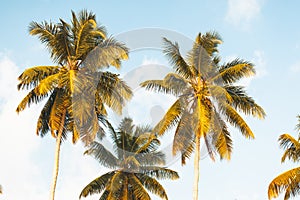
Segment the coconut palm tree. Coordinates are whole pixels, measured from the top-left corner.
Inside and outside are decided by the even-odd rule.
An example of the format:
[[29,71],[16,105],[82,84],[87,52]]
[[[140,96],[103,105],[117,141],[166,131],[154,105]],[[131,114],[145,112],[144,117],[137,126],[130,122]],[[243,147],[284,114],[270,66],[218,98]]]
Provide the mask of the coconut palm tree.
[[46,102],[38,119],[36,131],[37,135],[44,136],[49,132],[56,139],[55,160],[53,174],[53,181],[51,185],[50,199],[54,199],[56,185],[59,165],[59,156],[61,141],[67,138],[67,133],[72,133],[73,144],[81,138],[87,144],[93,140],[96,134],[103,131],[99,123],[106,114],[105,105],[120,113],[122,108],[126,101],[131,97],[132,93],[129,87],[115,74],[105,71],[106,67],[113,66],[119,68],[122,59],[127,59],[128,55],[128,50],[123,44],[118,42],[112,38],[107,38],[105,28],[97,24],[95,14],[84,10],[76,14],[72,10],[72,19],[70,24],[61,19],[59,23],[45,22],[40,23],[34,22],[30,23],[29,32],[31,35],[38,36],[39,40],[48,48],[55,66],[36,66],[25,70],[19,77],[18,89],[21,90],[25,89],[30,91],[20,103],[17,108],[18,113],[33,104],[39,103],[46,98]]
[[[287,200],[300,194],[300,167],[299,167],[292,169],[285,172],[273,179],[269,185],[268,190],[268,195],[269,199],[275,198],[279,196],[279,194],[285,192],[285,194],[284,199]],[[281,160],[282,163],[286,161],[286,159],[290,159],[294,162],[299,162],[300,160],[300,134],[297,140],[289,134],[284,134],[279,137],[279,139],[280,147],[284,149],[285,150]],[[298,124],[296,127],[299,132],[300,130],[300,116],[298,116]]]
[[149,200],[151,199],[147,191],[147,190],[163,199],[168,199],[165,189],[163,187],[156,179],[171,179],[173,180],[179,178],[177,172],[171,170],[160,166],[164,165],[164,156],[161,152],[157,151],[160,143],[155,134],[153,134],[151,128],[147,126],[133,126],[131,118],[124,118],[120,123],[117,131],[109,124],[109,131],[113,145],[113,152],[102,144],[96,141],[93,142],[85,154],[91,155],[104,166],[113,169],[113,170],[95,179],[86,186],[81,193],[79,198],[94,194],[101,194],[100,200]]
[[193,199],[198,200],[199,165],[200,153],[200,139],[204,140],[210,156],[214,160],[215,150],[219,155],[221,159],[230,159],[232,148],[232,141],[226,122],[238,128],[246,138],[254,138],[254,135],[250,128],[242,117],[239,112],[259,118],[264,118],[265,112],[252,98],[248,96],[244,88],[236,85],[237,81],[255,74],[254,64],[240,59],[236,59],[228,63],[220,64],[220,57],[218,57],[218,45],[222,42],[220,36],[214,32],[209,32],[205,34],[199,33],[194,43],[192,48],[188,53],[186,59],[181,56],[178,43],[173,43],[165,38],[163,51],[169,60],[175,72],[167,74],[163,80],[149,80],[140,84],[148,90],[176,95],[177,99],[154,129],[160,136],[176,126],[173,144],[173,155],[180,151],[182,159],[182,164],[185,164],[187,158],[191,156],[192,152],[195,152],[194,166],[194,180]]

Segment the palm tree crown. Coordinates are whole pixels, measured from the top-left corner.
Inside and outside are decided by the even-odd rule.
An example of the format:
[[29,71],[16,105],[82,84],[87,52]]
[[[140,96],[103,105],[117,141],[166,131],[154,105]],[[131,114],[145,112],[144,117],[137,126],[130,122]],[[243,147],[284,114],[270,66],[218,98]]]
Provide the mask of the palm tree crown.
[[103,72],[104,69],[110,66],[120,67],[121,59],[128,59],[128,50],[124,44],[118,42],[112,38],[107,38],[105,28],[97,24],[95,15],[84,10],[77,15],[72,10],[72,19],[70,24],[61,19],[59,23],[45,22],[40,23],[32,22],[29,27],[29,31],[31,35],[37,35],[41,42],[47,47],[56,66],[38,66],[27,69],[19,76],[18,90],[26,89],[30,91],[25,98],[21,101],[16,110],[18,113],[34,103],[39,103],[44,99],[48,98],[39,116],[36,130],[37,134],[43,136],[50,132],[56,140],[55,161],[53,175],[53,182],[51,188],[51,195],[50,199],[54,200],[54,196],[59,165],[59,157],[61,140],[66,139],[68,132],[73,134],[73,144],[81,138],[84,143],[88,144],[93,141],[97,133],[102,135],[104,132],[99,123],[106,114],[105,105],[120,113],[124,104],[132,95],[131,89],[115,74],[108,72]]
[[161,167],[164,163],[164,156],[161,152],[157,151],[160,143],[156,136],[152,132],[151,128],[147,126],[133,126],[131,118],[124,118],[120,124],[117,131],[109,124],[109,130],[113,145],[113,152],[112,152],[102,144],[96,141],[93,142],[85,154],[91,155],[100,162],[103,166],[113,169],[113,171],[107,173],[97,178],[88,184],[81,192],[80,197],[85,197],[92,194],[101,193],[101,200],[109,199],[110,200],[116,199],[133,200],[144,200],[151,199],[149,195],[145,189],[157,195],[163,199],[167,199],[167,195],[163,187],[156,179],[178,179],[178,174],[174,171]]
[[236,85],[237,81],[255,74],[255,70],[252,63],[239,59],[224,64],[220,64],[220,57],[218,57],[218,46],[222,41],[219,35],[213,31],[205,34],[198,34],[192,48],[188,53],[186,58],[182,57],[179,50],[179,45],[164,38],[164,52],[176,72],[167,74],[163,80],[149,80],[140,84],[148,90],[176,95],[177,99],[173,105],[168,110],[163,118],[154,129],[161,135],[172,128],[176,126],[173,145],[173,153],[181,152],[182,162],[184,165],[196,146],[195,155],[195,170],[198,171],[199,165],[200,138],[203,138],[211,158],[214,159],[214,148],[219,155],[221,159],[230,159],[232,148],[232,141],[226,122],[228,122],[239,129],[246,138],[254,138],[253,132],[239,113],[239,111],[245,114],[260,118],[264,118],[265,114],[263,110],[252,98],[248,96],[244,88]]
[[[268,191],[268,195],[269,199],[275,198],[279,196],[279,194],[285,192],[284,199],[285,200],[287,200],[300,194],[300,167],[299,167],[292,169],[285,172],[273,179],[269,185]],[[298,116],[298,123],[296,127],[296,128],[299,132],[299,134],[298,139],[296,139],[290,135],[288,134],[284,134],[280,136],[278,140],[281,148],[285,150],[281,160],[282,163],[286,161],[286,159],[292,160],[294,162],[299,162],[300,160],[300,116]]]
[[65,137],[65,131],[72,131],[74,143],[80,138],[80,132],[86,141],[91,141],[89,137],[94,137],[99,130],[98,121],[106,112],[104,104],[110,107],[120,113],[125,101],[129,99],[132,94],[130,88],[116,75],[109,72],[101,72],[104,68],[112,65],[119,68],[121,59],[127,59],[128,55],[128,49],[122,44],[116,41],[112,38],[106,38],[106,32],[104,27],[97,25],[94,14],[83,10],[77,16],[72,10],[72,16],[71,25],[61,19],[57,24],[44,22],[40,23],[32,22],[29,27],[30,34],[38,36],[42,43],[44,43],[51,53],[51,57],[58,66],[39,66],[27,69],[19,76],[19,82],[18,89],[31,89],[27,96],[23,99],[17,108],[17,113],[34,103],[38,103],[48,97],[48,100],[45,105],[38,120],[37,127],[37,134],[44,136],[50,129],[53,136],[56,137],[58,131],[64,115],[65,118],[64,135]]

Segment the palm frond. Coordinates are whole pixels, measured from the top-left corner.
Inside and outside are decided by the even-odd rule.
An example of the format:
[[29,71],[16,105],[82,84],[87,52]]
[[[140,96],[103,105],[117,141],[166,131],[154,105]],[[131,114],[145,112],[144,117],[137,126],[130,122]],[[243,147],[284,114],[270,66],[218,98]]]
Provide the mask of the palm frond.
[[37,66],[25,70],[18,78],[18,79],[20,82],[17,87],[18,87],[18,90],[28,89],[27,90],[37,86],[40,82],[42,80],[49,76],[53,75],[59,72],[60,68],[61,67],[55,66]]
[[179,46],[177,42],[173,43],[167,39],[165,38],[163,38],[163,44],[164,44],[163,48],[163,52],[167,57],[169,60],[170,64],[174,66],[175,71],[179,74],[188,79],[194,76],[195,75],[192,67],[189,66],[181,55],[179,50]]
[[127,182],[127,178],[126,174],[120,171],[117,171],[111,179],[110,181],[109,194],[107,198],[108,199],[120,199],[120,200],[124,199],[124,196],[121,195],[124,193],[124,190],[127,190],[127,185],[124,184],[124,182]]
[[213,54],[218,52],[218,48],[217,50],[218,45],[222,43],[222,39],[220,35],[217,32],[213,31],[209,31],[211,32],[207,32],[204,34],[199,33],[196,38],[194,47],[196,44],[202,46],[208,54],[209,56],[213,56]]
[[150,196],[149,195],[145,189],[144,189],[143,185],[137,177],[133,174],[129,174],[128,180],[130,185],[131,185],[132,190],[133,194],[134,195],[136,199],[151,200]]
[[41,137],[44,137],[50,130],[49,124],[50,114],[59,89],[55,89],[50,96],[44,106],[39,116],[37,123],[36,133],[37,135],[41,135]]
[[18,113],[22,111],[27,107],[29,107],[33,104],[39,103],[40,102],[49,95],[47,93],[43,95],[38,95],[36,92],[35,88],[31,90],[22,100],[17,107],[16,112]]
[[218,85],[210,85],[212,84],[208,85],[208,90],[210,94],[215,100],[219,102],[223,102],[232,103],[233,99],[231,95],[227,90],[226,87]]
[[180,76],[174,73],[170,73],[162,80],[148,80],[141,83],[140,84],[141,87],[145,87],[146,90],[149,90],[157,92],[162,92],[168,94],[172,94],[176,96],[182,95],[185,89],[186,91],[187,85],[187,80],[186,80]]
[[154,178],[156,178],[160,180],[167,179],[175,180],[179,178],[179,176],[177,172],[170,169],[165,168],[161,167],[149,166],[144,166],[140,168],[141,172],[142,173]]
[[195,135],[194,130],[191,124],[191,120],[192,121],[190,113],[184,112],[183,113],[177,125],[174,136],[173,142],[173,146],[172,151],[174,156],[178,152],[183,152],[187,150],[191,144],[192,141],[194,141]]
[[55,43],[55,47],[52,51],[53,56],[52,57],[54,61],[54,62],[58,63],[67,64],[67,63],[71,57],[73,55],[74,55],[75,50],[74,49],[74,45],[72,44],[71,27],[68,23],[61,19],[60,18],[60,23],[57,23],[58,30],[55,36],[57,42]]
[[112,38],[108,38],[96,46],[87,56],[83,63],[83,65],[87,67],[90,71],[97,71],[110,66],[114,66],[117,68],[121,67],[120,66],[120,60],[124,60],[128,59],[128,48],[123,44],[119,42]]
[[108,184],[110,179],[115,175],[115,171],[111,172],[109,172],[97,178],[88,184],[81,192],[79,198],[83,197],[87,197],[89,195],[101,193],[105,188],[107,184]]
[[119,160],[108,150],[100,143],[96,141],[92,142],[88,149],[89,150],[86,150],[84,154],[91,155],[102,165],[105,167],[113,169],[117,168],[119,165]]
[[233,107],[228,104],[222,104],[224,105],[220,105],[221,111],[226,117],[228,122],[232,125],[240,130],[243,135],[247,138],[251,138],[254,139],[255,137],[252,131],[248,125],[240,115]]
[[221,159],[225,159],[230,160],[233,147],[232,146],[232,141],[230,133],[227,128],[226,124],[219,114],[218,112],[214,112],[213,116],[212,120],[213,119],[211,130],[213,132],[213,136],[214,146],[219,154]]
[[149,153],[140,153],[135,156],[136,160],[140,163],[141,166],[154,166],[156,165],[161,166],[165,165],[165,154],[161,152],[153,152]]
[[108,198],[108,196],[110,192],[109,190],[105,190],[102,194],[100,198],[98,199],[101,200],[107,200]]
[[58,86],[61,76],[60,72],[55,74],[51,75],[40,81],[36,88],[35,89],[35,93],[38,95],[45,95],[52,91]]
[[283,148],[285,151],[282,157],[281,162],[285,162],[285,161],[287,158],[296,162],[300,160],[300,143],[295,138],[288,134],[284,134],[280,136],[278,140],[281,148]]
[[256,103],[255,102],[252,97],[249,97],[243,87],[239,86],[227,85],[223,87],[227,90],[227,91],[230,96],[231,96],[232,100],[230,104],[237,110],[242,112],[247,115],[251,115],[260,119],[264,119],[266,115],[266,114],[262,107],[260,106]]
[[243,78],[246,78],[255,75],[255,70],[254,65],[250,62],[239,59],[236,59],[232,61],[224,64],[219,67],[219,73],[215,75],[217,76],[212,77],[212,81],[215,81],[219,79],[223,79],[222,80],[225,84],[229,84],[234,83]]
[[174,103],[169,109],[164,116],[162,120],[161,119],[155,127],[154,127],[153,131],[158,133],[159,135],[163,135],[166,131],[173,127],[179,122],[182,112],[182,105],[180,100],[178,100],[174,102]]
[[84,10],[79,13],[79,20],[78,20],[76,15],[72,10],[72,36],[74,41],[75,49],[75,55],[76,59],[83,60],[84,60],[87,52],[89,52],[98,45],[98,41],[106,38],[106,32],[104,27],[98,27],[96,21],[95,16],[93,13],[89,13],[85,10]]
[[158,181],[151,177],[144,174],[136,174],[136,175],[140,181],[147,190],[163,199],[168,200],[168,198],[165,190],[161,184]]
[[[299,133],[300,131],[300,115],[298,115],[297,118],[298,118],[298,122],[296,126],[296,129]],[[300,139],[299,137],[298,141]]]
[[279,194],[287,190],[288,188],[288,193],[286,197],[288,198],[290,195],[294,196],[300,192],[299,188],[300,180],[299,176],[300,172],[300,168],[294,168],[294,169],[287,171],[281,174],[274,179],[272,181],[269,185],[268,190],[268,195],[269,199],[275,198],[279,196]]
[[101,99],[102,102],[117,113],[120,114],[122,113],[122,108],[124,107],[128,100],[130,100],[133,94],[131,89],[123,80],[118,77],[118,75],[109,72],[105,72],[103,73],[99,73],[98,77],[97,90],[97,94]]
[[299,182],[295,182],[297,183],[292,183],[287,187],[285,191],[284,200],[288,200],[292,197],[294,197],[300,194],[300,186]]
[[193,130],[194,129],[196,136],[196,137],[200,138],[204,136],[205,136],[205,134],[209,132],[211,124],[211,117],[212,119],[211,112],[211,108],[212,104],[210,100],[203,95],[199,95],[194,101],[194,104],[192,105],[197,105],[193,108],[195,109],[193,113],[192,123],[194,124]]
[[211,73],[214,72],[212,59],[206,50],[201,44],[195,43],[194,44],[193,48],[189,54],[188,61],[189,59],[189,65],[193,66],[194,67],[195,75],[194,77],[199,76],[197,77],[201,77],[207,80],[208,78],[212,77]]
[[[49,125],[51,132],[52,136],[56,138],[55,130],[57,132],[59,129],[60,131],[62,121],[65,121],[65,119],[63,119],[65,115],[66,109],[69,105],[68,99],[66,99],[63,90],[58,90],[53,104],[51,110],[49,118]],[[64,123],[63,126],[65,125]]]
[[56,51],[55,49],[58,42],[56,36],[56,35],[58,32],[58,28],[57,24],[49,23],[45,21],[41,23],[33,22],[31,22],[29,26],[29,33],[32,35],[37,35],[39,39],[42,43],[46,45],[51,54],[51,59],[52,57],[55,61],[56,59]]
[[191,141],[187,148],[182,150],[181,153],[181,164],[184,165],[186,164],[186,160],[189,159],[190,159],[191,156],[195,149],[195,139]]

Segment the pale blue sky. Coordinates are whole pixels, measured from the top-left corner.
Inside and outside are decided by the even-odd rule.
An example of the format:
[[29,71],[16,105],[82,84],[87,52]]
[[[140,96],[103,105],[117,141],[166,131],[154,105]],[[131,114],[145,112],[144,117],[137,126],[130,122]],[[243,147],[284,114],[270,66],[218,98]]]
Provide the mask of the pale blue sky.
[[[4,188],[4,195],[0,196],[0,200],[14,200],[23,199],[38,200],[47,198],[52,172],[54,148],[54,140],[51,136],[41,139],[35,135],[35,125],[40,106],[35,106],[17,116],[14,110],[24,94],[20,94],[16,92],[17,77],[24,69],[36,65],[52,64],[48,53],[35,37],[29,36],[27,27],[31,21],[39,22],[44,20],[56,22],[60,18],[70,20],[71,10],[77,11],[87,9],[96,13],[97,21],[106,26],[109,34],[115,35],[136,29],[153,27],[171,30],[193,40],[197,33],[215,30],[222,36],[224,42],[220,47],[220,54],[225,61],[238,57],[255,62],[258,72],[257,76],[249,81],[243,81],[247,86],[248,93],[265,109],[267,116],[264,122],[247,117],[247,121],[256,135],[256,140],[247,140],[235,129],[231,129],[234,142],[234,150],[231,161],[213,162],[208,159],[200,160],[200,200],[258,200],[267,199],[267,185],[278,174],[295,165],[291,164],[279,164],[282,152],[279,148],[277,140],[280,134],[288,132],[295,136],[296,115],[300,113],[299,77],[300,73],[300,2],[296,0],[287,1],[273,0],[228,0],[172,1],[101,1],[97,0],[81,1],[36,0],[32,1],[24,1],[10,0],[2,3],[0,10],[1,33],[0,42],[0,153],[1,160],[0,169],[0,182]],[[73,145],[68,140],[62,147],[62,158],[60,175],[58,180],[57,199],[77,199],[80,191],[87,183],[105,171],[91,158],[82,156],[83,150],[81,144]],[[191,199],[192,190],[193,162],[191,159],[186,167],[181,167],[178,163],[168,167],[180,171],[181,180],[177,181],[164,181],[170,200]],[[130,55],[130,60],[125,63],[120,73],[124,77],[128,71],[147,64],[168,64],[159,50],[141,50]],[[147,98],[144,107],[156,105],[139,90],[136,100]],[[131,112],[142,115],[130,105]],[[89,199],[98,199],[97,194]],[[136,117],[136,121],[141,119]]]

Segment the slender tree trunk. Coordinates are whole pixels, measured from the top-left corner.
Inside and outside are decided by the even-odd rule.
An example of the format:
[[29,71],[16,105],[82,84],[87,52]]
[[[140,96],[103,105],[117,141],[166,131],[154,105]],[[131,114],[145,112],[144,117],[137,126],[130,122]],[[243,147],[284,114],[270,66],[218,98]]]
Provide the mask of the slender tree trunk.
[[200,159],[200,137],[196,136],[196,145],[194,161],[194,178],[193,195],[193,200],[198,200],[198,192],[199,184],[200,168],[200,161],[199,163]]
[[66,111],[64,111],[63,114],[60,126],[56,139],[56,146],[55,151],[54,164],[52,180],[52,182],[50,190],[50,200],[54,200],[55,198],[55,193],[57,181],[59,169],[59,164],[60,148],[62,136],[65,120]]

